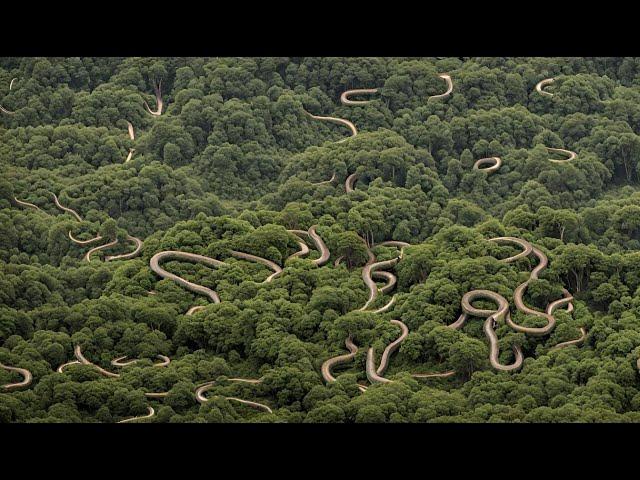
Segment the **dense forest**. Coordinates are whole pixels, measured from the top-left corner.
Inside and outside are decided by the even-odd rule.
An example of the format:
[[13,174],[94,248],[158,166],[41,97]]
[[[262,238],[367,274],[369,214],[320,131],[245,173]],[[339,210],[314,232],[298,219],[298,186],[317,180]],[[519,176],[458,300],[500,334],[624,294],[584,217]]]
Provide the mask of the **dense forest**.
[[0,58],[0,409],[1,423],[230,422],[640,422],[640,59],[636,58]]

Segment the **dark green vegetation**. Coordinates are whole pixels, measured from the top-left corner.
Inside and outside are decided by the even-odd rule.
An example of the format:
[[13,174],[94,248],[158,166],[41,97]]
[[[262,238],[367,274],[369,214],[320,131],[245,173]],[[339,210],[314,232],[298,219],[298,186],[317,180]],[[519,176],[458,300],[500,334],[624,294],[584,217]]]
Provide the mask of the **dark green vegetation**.
[[[404,59],[311,58],[29,59],[0,59],[0,104],[16,114],[0,114],[0,363],[29,369],[35,378],[29,388],[0,394],[0,422],[114,422],[155,409],[154,422],[507,422],[640,421],[640,380],[636,362],[640,354],[640,60],[628,58]],[[443,328],[458,319],[461,297],[471,289],[490,289],[512,301],[514,288],[528,278],[532,266],[527,259],[509,265],[498,260],[518,251],[486,240],[505,235],[528,239],[549,256],[549,267],[527,288],[526,302],[541,311],[567,288],[574,296],[574,314],[557,311],[558,325],[550,336],[535,339],[498,324],[502,362],[511,362],[513,344],[521,345],[526,359],[520,372],[503,374],[490,369],[481,320],[472,320],[460,332]],[[384,314],[357,312],[369,295],[360,275],[367,256],[357,236],[380,242],[393,239],[412,243],[395,269],[398,279],[396,305]],[[148,259],[161,250],[183,250],[223,260],[229,265],[218,269],[185,262],[166,262],[166,269],[218,292],[222,302],[216,305],[151,272]],[[365,383],[365,351],[372,345],[379,354],[400,332],[389,320],[401,319],[411,331],[384,375],[394,383],[371,386],[362,394],[355,382]],[[332,253],[330,262],[319,268],[310,263],[318,254],[283,262],[299,248],[287,229],[307,229],[314,224]],[[325,386],[319,371],[323,360],[347,352],[343,342],[350,333],[359,347],[355,360],[334,371],[338,382]],[[70,229],[78,239],[119,236],[122,244],[81,261],[89,246],[75,245],[66,235]],[[274,282],[261,283],[271,272],[262,265],[230,258],[229,249],[265,257],[287,268]],[[93,362],[122,376],[107,379],[90,366],[70,365],[62,375],[55,368],[73,359],[75,344]],[[144,240],[141,257],[105,263],[100,257],[134,248],[123,243],[128,233]],[[377,88],[379,93],[360,98],[373,101],[363,106],[341,106],[339,96],[347,88]],[[309,118],[302,109],[314,114],[350,119],[359,135],[339,144],[349,129]],[[545,146],[575,150],[579,158],[566,164],[551,163]],[[143,99],[154,109],[153,87],[161,79],[164,113],[156,118],[143,109]],[[476,159],[501,156],[503,165],[494,175],[472,169]],[[206,405],[194,401],[195,385],[218,379]],[[227,400],[223,396],[259,401],[273,408],[272,415]],[[589,333],[584,345],[549,351],[556,344],[579,337],[581,326]],[[48,191],[82,215],[82,224],[56,208]],[[453,77],[454,93],[446,99],[426,100],[444,91],[443,71]],[[451,378],[415,379],[408,374],[457,370]],[[144,360],[126,368],[111,367],[110,360],[123,355]],[[549,76],[557,79],[543,97],[533,87]],[[512,306],[512,316],[519,324],[537,326],[538,318],[521,316]],[[0,385],[20,381],[19,375],[0,369]],[[345,194],[344,178],[358,171],[354,193]],[[264,378],[259,385],[228,382],[225,377]],[[374,248],[378,261],[396,256],[395,248]],[[172,358],[168,368],[152,367],[158,353]],[[38,205],[44,212],[18,206],[13,197]],[[167,398],[150,401],[143,393],[167,391]],[[193,316],[184,315],[192,305],[208,305]],[[127,134],[127,120],[135,126],[135,142]],[[336,172],[337,182],[315,185]],[[382,295],[373,307],[385,305],[391,295]],[[333,261],[342,254],[348,257],[336,268]],[[124,163],[130,148],[136,148],[131,162]]]

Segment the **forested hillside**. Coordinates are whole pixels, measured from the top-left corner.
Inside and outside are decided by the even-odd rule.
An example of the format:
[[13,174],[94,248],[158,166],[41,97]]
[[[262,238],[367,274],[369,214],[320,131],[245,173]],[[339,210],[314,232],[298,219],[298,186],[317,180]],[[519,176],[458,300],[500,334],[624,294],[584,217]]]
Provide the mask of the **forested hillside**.
[[0,58],[0,400],[0,422],[640,422],[640,58],[222,58]]

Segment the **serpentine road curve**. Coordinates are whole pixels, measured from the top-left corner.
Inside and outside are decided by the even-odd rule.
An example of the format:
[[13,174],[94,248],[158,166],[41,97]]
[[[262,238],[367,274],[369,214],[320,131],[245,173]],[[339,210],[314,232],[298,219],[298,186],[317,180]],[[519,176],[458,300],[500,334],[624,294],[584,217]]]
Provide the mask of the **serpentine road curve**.
[[[502,164],[502,161],[500,157],[488,157],[477,160],[473,166],[473,169],[485,172],[489,174],[498,171]],[[486,168],[479,168],[485,165],[492,165]]]
[[230,252],[232,256],[241,259],[252,261],[263,264],[275,272],[261,283],[269,283],[275,278],[281,275],[283,271],[281,267],[274,262],[267,259],[246,253],[232,250]]
[[322,181],[320,182],[314,183],[311,185],[318,185],[329,184],[336,180],[336,173],[334,172],[329,180]]
[[447,89],[443,94],[431,96],[430,95],[429,100],[434,99],[445,98],[449,96],[452,92],[453,90],[453,84],[450,75],[446,74],[437,75],[445,81],[447,85]]
[[90,263],[91,259],[90,258],[92,254],[98,251],[109,248],[118,244],[118,240],[117,238],[111,242],[95,247],[91,249],[85,254],[84,259],[86,261]]
[[23,376],[23,380],[19,382],[6,384],[1,387],[3,390],[8,391],[14,390],[29,386],[32,383],[33,377],[30,371],[26,369],[22,368],[7,366],[1,363],[0,364],[0,368],[10,372],[15,372]]
[[201,255],[185,252],[169,250],[171,251],[163,251],[156,254],[150,259],[150,268],[159,276],[164,279],[169,279],[180,285],[190,291],[194,293],[207,296],[213,303],[220,303],[220,299],[216,292],[208,288],[188,281],[163,269],[160,264],[163,260],[174,259],[186,261],[194,263],[202,263],[211,267],[219,267],[225,265],[225,263],[215,259]]
[[[294,253],[285,259],[285,263],[291,259],[305,256],[309,254],[310,250],[306,243],[292,230],[287,230],[288,232],[293,234],[300,249],[299,251]],[[308,235],[308,232],[303,231],[305,235]]]
[[583,343],[586,338],[587,334],[586,330],[584,327],[580,327],[581,336],[579,338],[572,340],[560,343],[551,348],[550,350],[555,350],[563,348],[572,345],[579,345]]
[[317,116],[310,113],[303,109],[304,113],[316,120],[326,121],[343,125],[347,126],[351,131],[351,137],[340,140],[335,143],[341,143],[346,141],[350,138],[357,136],[357,130],[354,124],[348,120],[334,117],[322,116]]
[[19,200],[15,197],[14,198],[14,199],[18,205],[22,205],[21,206],[35,209],[41,212],[46,213],[46,212],[36,205],[35,204]]
[[71,241],[77,244],[82,246],[87,245],[94,242],[102,239],[102,236],[98,235],[95,237],[91,239],[85,240],[79,240],[72,236],[71,229],[68,233],[68,236]]
[[372,89],[356,89],[348,90],[342,93],[340,98],[342,105],[362,105],[367,104],[372,102],[372,100],[351,100],[348,98],[352,95],[371,94],[376,94],[379,89],[376,88]]
[[[75,345],[74,353],[78,361],[82,364],[91,366],[98,370],[102,375],[107,377],[114,378],[119,378],[121,375],[114,373],[110,372],[95,364],[86,359],[82,353],[80,345]],[[58,369],[62,368],[62,366]]]
[[127,423],[143,419],[152,418],[155,414],[155,410],[150,406],[147,407],[148,410],[148,414],[143,416],[138,416],[125,419],[118,422],[116,423]]
[[564,159],[547,159],[551,162],[556,163],[564,163],[569,162],[577,158],[577,153],[566,149],[557,148],[549,147],[545,147],[549,152],[554,153],[558,153],[562,154],[567,155],[568,158]]
[[132,235],[127,235],[127,240],[135,242],[136,246],[135,250],[129,253],[112,256],[106,256],[105,261],[121,260],[130,259],[138,256],[144,243],[139,238],[131,236]]
[[56,371],[58,372],[56,373],[63,373],[65,368],[69,366],[77,364],[81,364],[81,362],[77,360],[73,360],[59,366]]
[[[493,368],[500,371],[513,371],[521,368],[523,361],[523,354],[521,348],[515,345],[512,347],[515,357],[514,363],[507,365],[499,363],[499,344],[494,329],[497,322],[504,319],[508,324],[510,314],[509,309],[509,305],[505,298],[499,294],[488,290],[472,290],[463,296],[461,304],[463,312],[456,322],[447,326],[453,329],[460,329],[466,322],[469,315],[484,318],[486,318],[483,326],[483,330],[490,343],[490,362]],[[498,306],[497,310],[490,310],[478,309],[472,306],[471,302],[480,299],[487,299],[495,302]]]
[[156,100],[157,107],[155,111],[151,110],[145,99],[144,101],[144,105],[149,114],[153,116],[159,116],[162,114],[163,102],[161,92],[161,80],[158,85],[154,85],[154,89]]
[[345,181],[345,187],[346,193],[350,193],[354,191],[354,184],[357,178],[357,173],[353,173],[348,176]]
[[543,88],[553,83],[556,80],[553,78],[550,78],[542,80],[536,84],[535,89],[538,93],[543,94],[541,95],[553,96],[554,94],[544,91]]
[[50,192],[48,192],[52,194],[55,203],[58,208],[73,215],[79,222],[82,222],[82,220],[78,213],[74,210],[70,208],[64,206],[60,204],[59,200],[56,194]]
[[[3,113],[12,115],[15,114],[15,111],[10,111],[5,108],[1,105],[0,106],[0,111],[4,112]],[[9,88],[9,91],[11,91],[12,87],[13,84],[16,79],[15,78],[11,80]]]
[[308,234],[320,252],[320,257],[312,261],[315,265],[319,267],[327,263],[330,257],[330,252],[326,245],[320,236],[316,232],[317,225],[311,226],[308,231]]
[[[235,401],[256,409],[264,411],[268,413],[273,413],[272,409],[268,406],[264,404],[252,401],[241,399],[234,397],[222,397],[228,400]],[[198,387],[195,392],[196,400],[201,404],[205,403],[210,400],[204,396],[205,392],[211,389],[215,386],[215,381],[208,382]],[[252,379],[232,378],[228,381],[240,382],[254,384],[258,384],[262,382],[262,379]]]
[[[113,359],[110,364],[117,367],[125,367],[136,363],[140,360],[134,359],[124,362],[122,361],[128,357],[126,355]],[[170,358],[164,355],[156,355],[162,361],[152,365],[155,367],[167,367],[170,363]]]
[[353,360],[358,350],[357,346],[353,342],[351,337],[349,337],[345,340],[345,344],[350,353],[341,355],[327,359],[321,366],[321,373],[323,378],[325,382],[330,383],[336,381],[336,378],[333,376],[332,371],[333,368],[338,365]]

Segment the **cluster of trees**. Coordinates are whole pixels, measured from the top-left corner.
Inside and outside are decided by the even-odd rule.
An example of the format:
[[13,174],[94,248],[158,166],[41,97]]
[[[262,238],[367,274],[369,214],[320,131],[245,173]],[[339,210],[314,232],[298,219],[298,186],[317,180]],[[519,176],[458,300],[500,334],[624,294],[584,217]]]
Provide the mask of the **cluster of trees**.
[[[35,378],[31,388],[0,394],[0,422],[112,422],[143,413],[153,404],[157,422],[501,422],[640,421],[640,295],[640,58],[280,58],[0,58],[0,88],[17,79],[0,104],[17,113],[0,117],[0,295],[0,363],[29,369]],[[549,256],[549,267],[527,288],[525,303],[541,311],[567,288],[574,296],[575,312],[557,311],[558,325],[549,337],[530,337],[499,324],[501,362],[512,361],[511,345],[520,345],[526,358],[517,374],[492,371],[481,321],[471,319],[461,331],[445,328],[459,317],[461,297],[471,289],[490,289],[510,299],[535,265],[529,258],[509,264],[500,261],[518,250],[487,241],[494,236],[515,236],[531,241]],[[365,238],[379,261],[398,256],[397,248],[375,245],[391,239],[410,243],[397,267],[396,303],[387,313],[358,312],[369,296],[360,274],[368,258]],[[162,264],[168,271],[218,292],[222,303],[214,305],[169,280],[160,280],[149,268],[150,257],[161,250],[182,250],[225,261],[220,268],[174,260]],[[395,382],[372,386],[363,395],[356,384],[366,382],[365,359],[369,345],[379,354],[400,332],[390,319],[402,320],[411,331],[384,375]],[[71,243],[68,232],[80,239],[137,236],[145,240],[139,258],[103,263],[100,255],[122,253],[122,244],[96,255],[90,263],[81,260],[91,246]],[[314,225],[332,254],[323,268],[311,263],[320,253],[289,259],[300,247],[288,229],[306,230]],[[350,335],[359,348],[354,360],[336,369],[337,382],[325,385],[319,372],[323,360],[346,352],[344,341]],[[233,258],[232,249],[278,262],[285,272],[271,283],[263,282],[272,272],[262,264]],[[379,88],[364,105],[342,106],[339,95],[349,88]],[[106,378],[90,365],[70,365],[62,375],[55,369],[73,359],[76,344],[92,362],[121,376]],[[343,143],[349,132],[342,126],[310,119],[304,112],[350,119],[359,133]],[[501,156],[502,168],[492,175],[472,169],[476,159]],[[571,163],[552,163],[546,147],[567,148],[579,154]],[[210,401],[200,406],[193,396],[197,384],[216,379]],[[143,102],[155,106],[154,87],[160,84],[164,108],[160,118],[148,114]],[[250,409],[224,397],[246,398],[270,405],[272,414]],[[579,337],[581,326],[589,333],[583,346],[552,350],[556,344]],[[443,72],[451,74],[455,88],[449,99],[427,99],[444,91]],[[50,191],[83,217],[81,222],[55,207]],[[557,80],[547,88],[553,97],[536,94],[535,83],[551,76]],[[410,374],[456,370],[454,377],[419,379]],[[123,354],[140,361],[120,370],[109,363]],[[535,327],[537,319],[512,311],[515,322]],[[19,380],[17,374],[0,369],[0,385]],[[171,357],[169,367],[153,367],[157,354]],[[356,173],[355,190],[347,195],[343,182]],[[259,385],[228,381],[239,377],[263,379]],[[380,295],[370,310],[386,305],[391,295]],[[169,392],[163,400],[144,397],[153,392]],[[37,205],[41,211],[16,204],[15,198]],[[207,307],[191,316],[185,313],[196,304]],[[135,140],[128,138],[127,121],[134,125]]]

